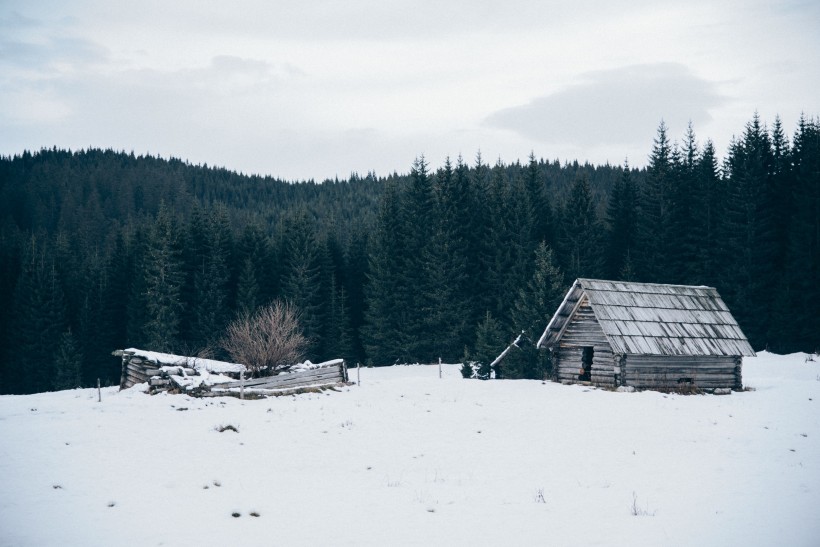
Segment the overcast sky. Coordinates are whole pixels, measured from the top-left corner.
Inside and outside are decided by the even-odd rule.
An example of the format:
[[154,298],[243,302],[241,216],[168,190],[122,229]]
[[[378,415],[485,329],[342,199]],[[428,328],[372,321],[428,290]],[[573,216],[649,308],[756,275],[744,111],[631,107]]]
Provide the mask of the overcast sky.
[[96,147],[146,153],[294,180],[375,173],[407,172],[415,156],[424,155],[433,168],[460,154],[471,164],[478,150],[488,162],[524,160],[530,153],[548,159],[645,164],[660,119],[666,120],[672,139],[681,139],[690,119],[700,140],[712,138],[722,156],[733,134],[738,134],[756,110],[769,125],[778,113],[791,136],[801,113],[820,115],[820,2],[707,0],[614,2],[365,0],[330,1],[272,0],[229,2],[89,0],[32,1],[2,0],[0,4],[0,155],[55,146],[74,149]]

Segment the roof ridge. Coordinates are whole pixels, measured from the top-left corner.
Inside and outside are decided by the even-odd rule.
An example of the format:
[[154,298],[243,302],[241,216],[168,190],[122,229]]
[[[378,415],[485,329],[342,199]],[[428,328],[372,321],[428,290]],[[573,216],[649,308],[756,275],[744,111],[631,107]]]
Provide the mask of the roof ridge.
[[[585,281],[612,283],[618,283],[634,285],[639,285],[660,286],[671,287],[694,288],[716,289],[717,288],[705,285],[696,285],[674,284],[661,283],[639,282],[634,281],[612,280],[593,278],[577,278],[576,281],[584,282]],[[593,290],[608,290],[606,289],[590,289]]]

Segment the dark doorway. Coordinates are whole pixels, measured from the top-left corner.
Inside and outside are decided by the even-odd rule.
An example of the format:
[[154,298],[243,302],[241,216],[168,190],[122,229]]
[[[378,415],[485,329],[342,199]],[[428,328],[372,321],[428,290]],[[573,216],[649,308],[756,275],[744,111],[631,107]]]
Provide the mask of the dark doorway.
[[581,374],[579,374],[579,381],[591,381],[591,371],[594,355],[594,347],[583,347],[582,360],[582,367]]

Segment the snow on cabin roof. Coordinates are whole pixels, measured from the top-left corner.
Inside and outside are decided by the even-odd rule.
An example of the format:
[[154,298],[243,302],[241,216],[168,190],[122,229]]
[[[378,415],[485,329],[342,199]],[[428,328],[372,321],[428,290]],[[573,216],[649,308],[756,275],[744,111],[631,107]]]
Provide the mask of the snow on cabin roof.
[[539,340],[538,347],[554,345],[558,342],[568,321],[581,299],[587,299],[614,353],[654,355],[695,355],[754,356],[754,351],[714,287],[692,286],[610,281],[578,278],[570,289]]
[[181,366],[185,366],[199,370],[205,370],[212,373],[237,373],[247,370],[243,364],[224,362],[210,359],[182,356],[171,354],[142,350],[134,348],[129,348],[122,351],[125,353],[140,357],[146,360],[153,361],[161,365]]

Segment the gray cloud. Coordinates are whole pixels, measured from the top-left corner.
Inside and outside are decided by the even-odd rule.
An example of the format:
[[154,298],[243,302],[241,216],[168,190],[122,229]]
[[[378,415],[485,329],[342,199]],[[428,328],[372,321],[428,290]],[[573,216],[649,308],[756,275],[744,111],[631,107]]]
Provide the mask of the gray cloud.
[[76,68],[89,65],[108,62],[110,53],[106,47],[91,40],[76,36],[72,28],[72,23],[64,18],[57,22],[49,22],[24,16],[17,12],[13,12],[4,16],[0,14],[0,66],[26,70],[32,72],[41,71],[47,73],[53,70],[57,65],[70,66]]
[[22,28],[26,28],[37,27],[41,25],[41,22],[35,19],[23,15],[17,11],[13,11],[4,15],[0,15],[0,29],[6,32],[15,31]]
[[616,69],[590,72],[581,75],[577,83],[561,91],[534,99],[530,103],[497,111],[485,119],[485,124],[491,127],[512,130],[526,138],[548,143],[565,143],[583,147],[643,142],[663,118],[672,127],[683,127],[690,120],[696,125],[712,120],[709,111],[726,101],[717,90],[715,83],[696,77],[685,65],[674,63],[661,63],[628,66]]

